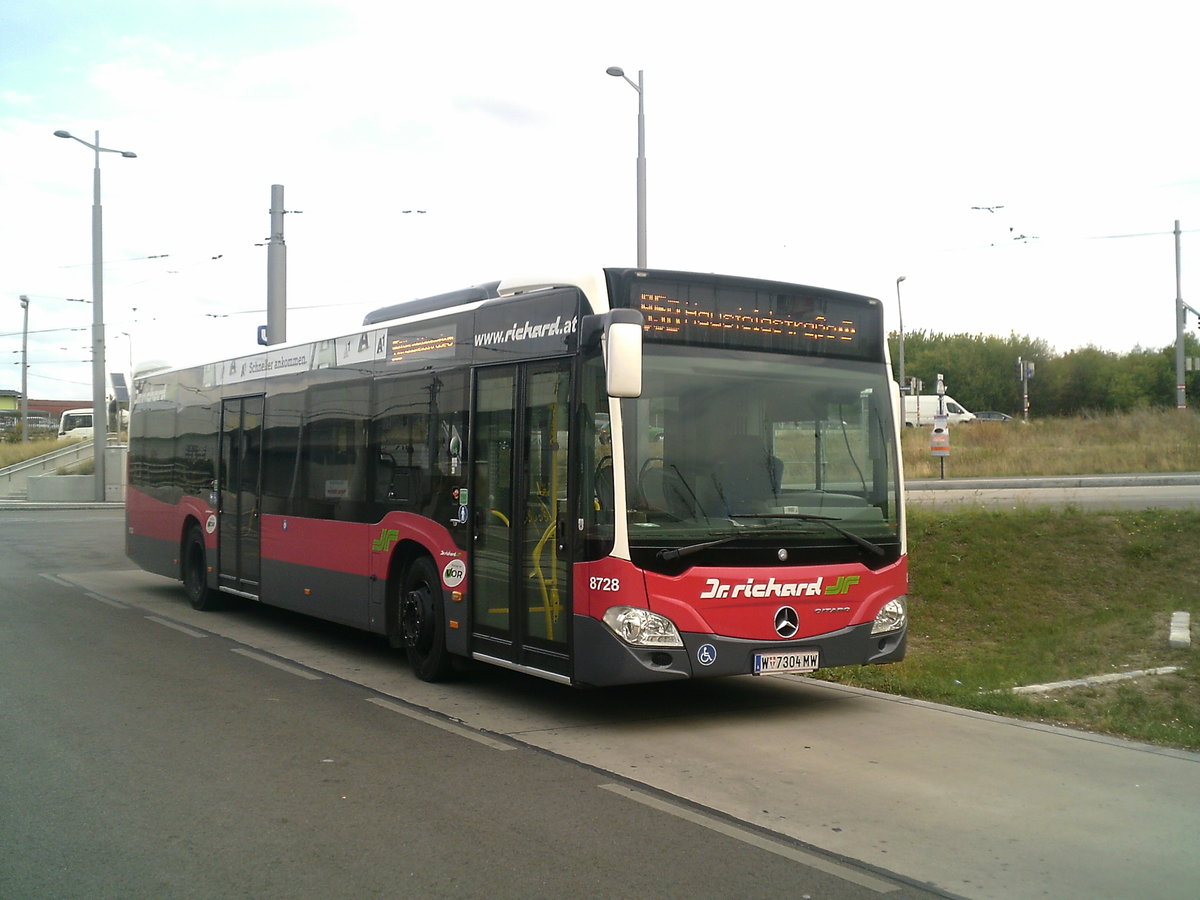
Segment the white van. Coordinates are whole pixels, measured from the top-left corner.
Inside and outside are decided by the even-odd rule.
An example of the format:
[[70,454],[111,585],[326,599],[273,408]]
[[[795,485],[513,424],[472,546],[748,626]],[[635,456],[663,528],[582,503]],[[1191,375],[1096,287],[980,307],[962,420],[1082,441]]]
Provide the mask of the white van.
[[65,410],[61,415],[58,433],[59,440],[69,437],[73,439],[92,438],[94,433],[93,428],[93,410],[89,408]]
[[948,426],[975,420],[974,415],[949,395],[945,395],[941,398],[936,395],[906,395],[904,398],[905,426],[932,425],[939,410],[939,399],[944,400]]

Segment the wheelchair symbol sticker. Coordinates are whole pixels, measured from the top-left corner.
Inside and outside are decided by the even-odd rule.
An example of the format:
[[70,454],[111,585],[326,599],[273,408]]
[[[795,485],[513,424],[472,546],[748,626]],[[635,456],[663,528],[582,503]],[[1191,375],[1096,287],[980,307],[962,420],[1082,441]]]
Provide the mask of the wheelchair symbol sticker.
[[709,666],[716,662],[717,655],[717,651],[714,645],[706,643],[699,648],[697,652],[697,659],[700,664],[704,666]]

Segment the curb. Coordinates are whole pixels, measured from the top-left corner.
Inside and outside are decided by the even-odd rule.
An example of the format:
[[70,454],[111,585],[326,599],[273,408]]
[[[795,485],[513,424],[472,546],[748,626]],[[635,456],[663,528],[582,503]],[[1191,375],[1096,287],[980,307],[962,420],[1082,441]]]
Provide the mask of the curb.
[[941,479],[914,479],[905,481],[905,487],[907,491],[1017,489],[1121,487],[1191,485],[1200,484],[1200,473],[1152,473],[1144,474],[1130,473],[1114,475],[1004,477],[972,477]]
[[125,505],[124,501],[107,501],[103,502],[91,501],[33,501],[4,499],[0,501],[0,510],[76,510],[99,509],[124,509]]

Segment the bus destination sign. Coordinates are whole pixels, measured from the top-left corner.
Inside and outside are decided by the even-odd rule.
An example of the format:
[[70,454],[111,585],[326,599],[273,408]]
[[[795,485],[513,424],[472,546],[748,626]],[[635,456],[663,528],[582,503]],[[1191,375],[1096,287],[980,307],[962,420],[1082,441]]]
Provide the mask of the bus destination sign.
[[694,299],[682,300],[667,294],[642,290],[638,296],[639,308],[645,316],[646,330],[667,335],[681,335],[697,329],[713,329],[759,335],[777,335],[815,340],[832,340],[853,342],[858,329],[853,319],[830,319],[824,314],[809,311],[807,316],[793,312],[776,312],[774,308],[745,308],[719,309]]
[[453,323],[429,327],[398,326],[389,329],[387,359],[390,364],[406,362],[414,358],[447,358],[455,356],[456,340],[456,329]]
[[640,281],[634,284],[630,304],[644,314],[644,334],[648,340],[695,345],[721,346],[805,354],[874,358],[883,350],[878,345],[878,329],[870,326],[873,311],[869,300],[814,289],[811,294],[750,291],[718,285]]

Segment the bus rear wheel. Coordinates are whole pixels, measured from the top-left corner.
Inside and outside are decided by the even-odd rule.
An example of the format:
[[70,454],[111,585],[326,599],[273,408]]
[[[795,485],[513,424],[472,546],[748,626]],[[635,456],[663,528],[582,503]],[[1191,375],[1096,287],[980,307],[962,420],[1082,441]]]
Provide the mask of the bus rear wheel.
[[187,596],[193,608],[202,612],[217,608],[219,600],[219,593],[208,586],[207,578],[206,549],[202,532],[198,526],[194,526],[189,530],[184,542],[182,552],[182,578]]
[[416,676],[425,682],[443,681],[453,670],[451,657],[446,648],[441,586],[435,566],[428,557],[422,556],[413,561],[405,572],[399,599],[399,627],[401,640]]

